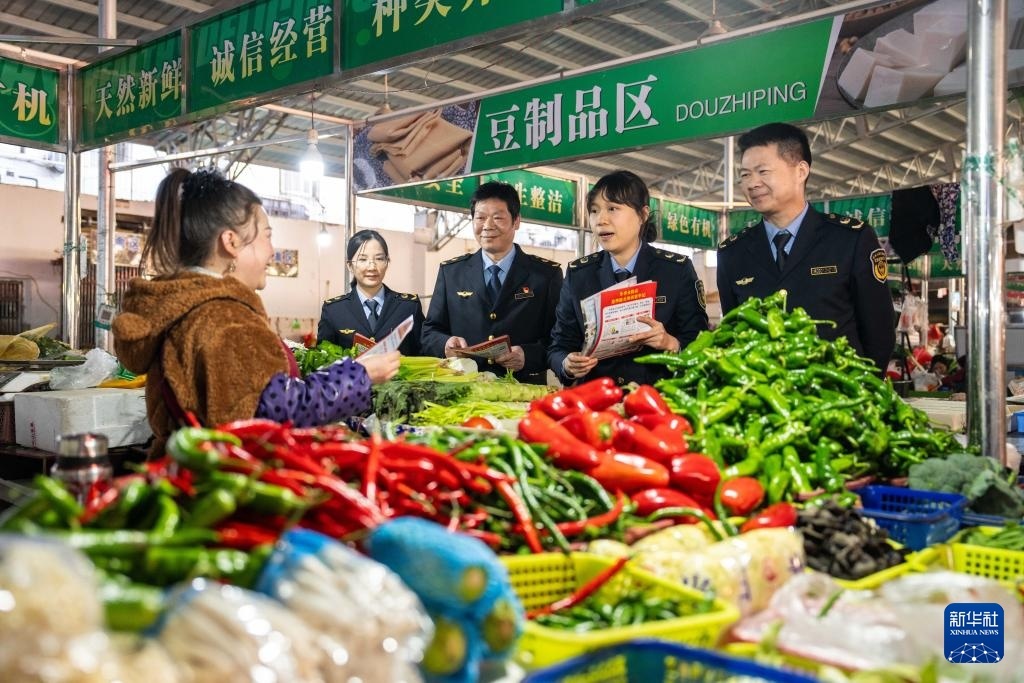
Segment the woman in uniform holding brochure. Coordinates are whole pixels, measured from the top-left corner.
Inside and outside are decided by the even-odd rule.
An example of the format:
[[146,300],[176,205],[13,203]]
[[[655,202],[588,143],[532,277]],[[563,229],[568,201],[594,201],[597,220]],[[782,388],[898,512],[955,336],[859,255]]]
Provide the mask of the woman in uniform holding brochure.
[[375,230],[360,230],[351,237],[347,245],[347,263],[353,277],[349,293],[324,301],[317,335],[318,341],[326,340],[347,348],[356,344],[354,338],[357,334],[373,342],[380,341],[411,315],[413,318],[413,328],[402,341],[398,351],[407,356],[418,355],[421,330],[424,317],[418,295],[393,291],[383,283],[390,260],[388,246],[383,237]]
[[[560,294],[548,357],[550,367],[565,385],[605,376],[613,377],[620,385],[630,382],[651,383],[668,375],[662,366],[635,364],[634,358],[658,351],[676,352],[694,340],[701,331],[708,329],[703,286],[687,256],[654,248],[649,244],[658,236],[649,206],[649,192],[643,180],[630,171],[616,171],[601,178],[587,195],[589,227],[603,250],[570,262]],[[603,359],[583,353],[585,341],[585,316],[580,302],[629,278],[634,278],[638,284],[653,280],[656,285],[652,316],[638,315],[634,320],[649,327],[629,337],[630,350]]]

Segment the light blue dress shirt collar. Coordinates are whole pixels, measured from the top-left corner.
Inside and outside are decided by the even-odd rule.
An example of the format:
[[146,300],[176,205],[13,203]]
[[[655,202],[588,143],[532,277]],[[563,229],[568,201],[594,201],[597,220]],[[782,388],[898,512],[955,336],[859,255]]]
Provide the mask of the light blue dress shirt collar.
[[777,251],[774,242],[774,237],[783,230],[787,230],[791,233],[792,237],[785,247],[786,255],[790,254],[795,243],[797,234],[802,223],[809,209],[809,204],[805,203],[804,210],[787,226],[778,227],[766,220],[764,222],[767,235],[772,254],[773,260],[777,257]]
[[481,251],[483,266],[484,281],[488,281],[489,275],[488,268],[492,265],[498,265],[501,269],[501,282],[504,283],[516,254],[516,250],[514,247],[508,254],[498,261],[493,261],[486,252]]
[[377,314],[379,320],[382,314],[385,298],[385,289],[383,286],[374,297],[366,297],[358,287],[355,290],[362,306],[364,314],[368,316],[369,312],[366,306],[366,301],[371,299],[377,302],[378,306]]
[[[629,271],[631,275],[635,275],[636,265],[642,247],[642,243],[630,260],[625,264],[624,268]],[[613,273],[614,273],[622,269],[611,255],[609,253],[609,262]]]

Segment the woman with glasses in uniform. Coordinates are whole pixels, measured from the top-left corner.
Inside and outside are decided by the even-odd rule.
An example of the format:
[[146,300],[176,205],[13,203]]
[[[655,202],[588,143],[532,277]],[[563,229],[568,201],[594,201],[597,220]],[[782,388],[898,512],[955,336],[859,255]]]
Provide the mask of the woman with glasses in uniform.
[[317,336],[318,341],[326,340],[347,348],[354,345],[353,336],[358,333],[374,341],[382,339],[411,314],[414,324],[413,328],[404,339],[399,350],[404,355],[418,355],[420,334],[424,317],[418,295],[396,292],[385,285],[384,280],[389,263],[389,253],[387,243],[379,233],[373,230],[361,230],[352,236],[347,245],[347,264],[353,278],[350,292],[324,302]]

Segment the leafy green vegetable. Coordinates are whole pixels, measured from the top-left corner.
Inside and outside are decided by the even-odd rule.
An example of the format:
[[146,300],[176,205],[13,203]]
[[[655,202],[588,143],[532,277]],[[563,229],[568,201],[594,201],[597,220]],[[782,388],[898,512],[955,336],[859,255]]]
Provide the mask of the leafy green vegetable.
[[347,349],[326,340],[322,340],[312,349],[297,348],[293,350],[301,375],[304,376],[346,357],[355,357],[356,352],[354,347]]
[[993,458],[962,453],[955,453],[944,459],[931,458],[910,467],[908,484],[911,488],[960,494],[969,498],[971,510],[978,513],[1019,519],[1024,513],[1024,493],[1014,485],[1015,476]]

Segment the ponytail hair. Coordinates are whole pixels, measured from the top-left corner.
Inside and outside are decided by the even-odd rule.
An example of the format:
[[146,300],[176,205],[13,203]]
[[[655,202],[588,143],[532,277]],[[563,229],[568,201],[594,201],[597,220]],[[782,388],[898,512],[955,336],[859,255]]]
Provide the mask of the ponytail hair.
[[599,179],[587,196],[587,206],[591,205],[597,197],[602,196],[608,201],[629,206],[641,217],[646,216],[641,226],[639,236],[642,242],[652,242],[658,239],[658,229],[650,205],[650,194],[644,181],[635,173],[625,170],[621,170],[606,175]]
[[[225,178],[218,171],[205,169],[192,172],[182,168],[175,168],[159,184],[155,202],[154,221],[142,253],[142,262],[149,264],[157,274],[170,274],[184,268],[202,265],[213,254],[219,234],[230,229],[242,233],[251,221],[256,210],[262,203],[258,196],[245,186]],[[253,230],[251,235],[243,235],[245,245],[257,237]]]

